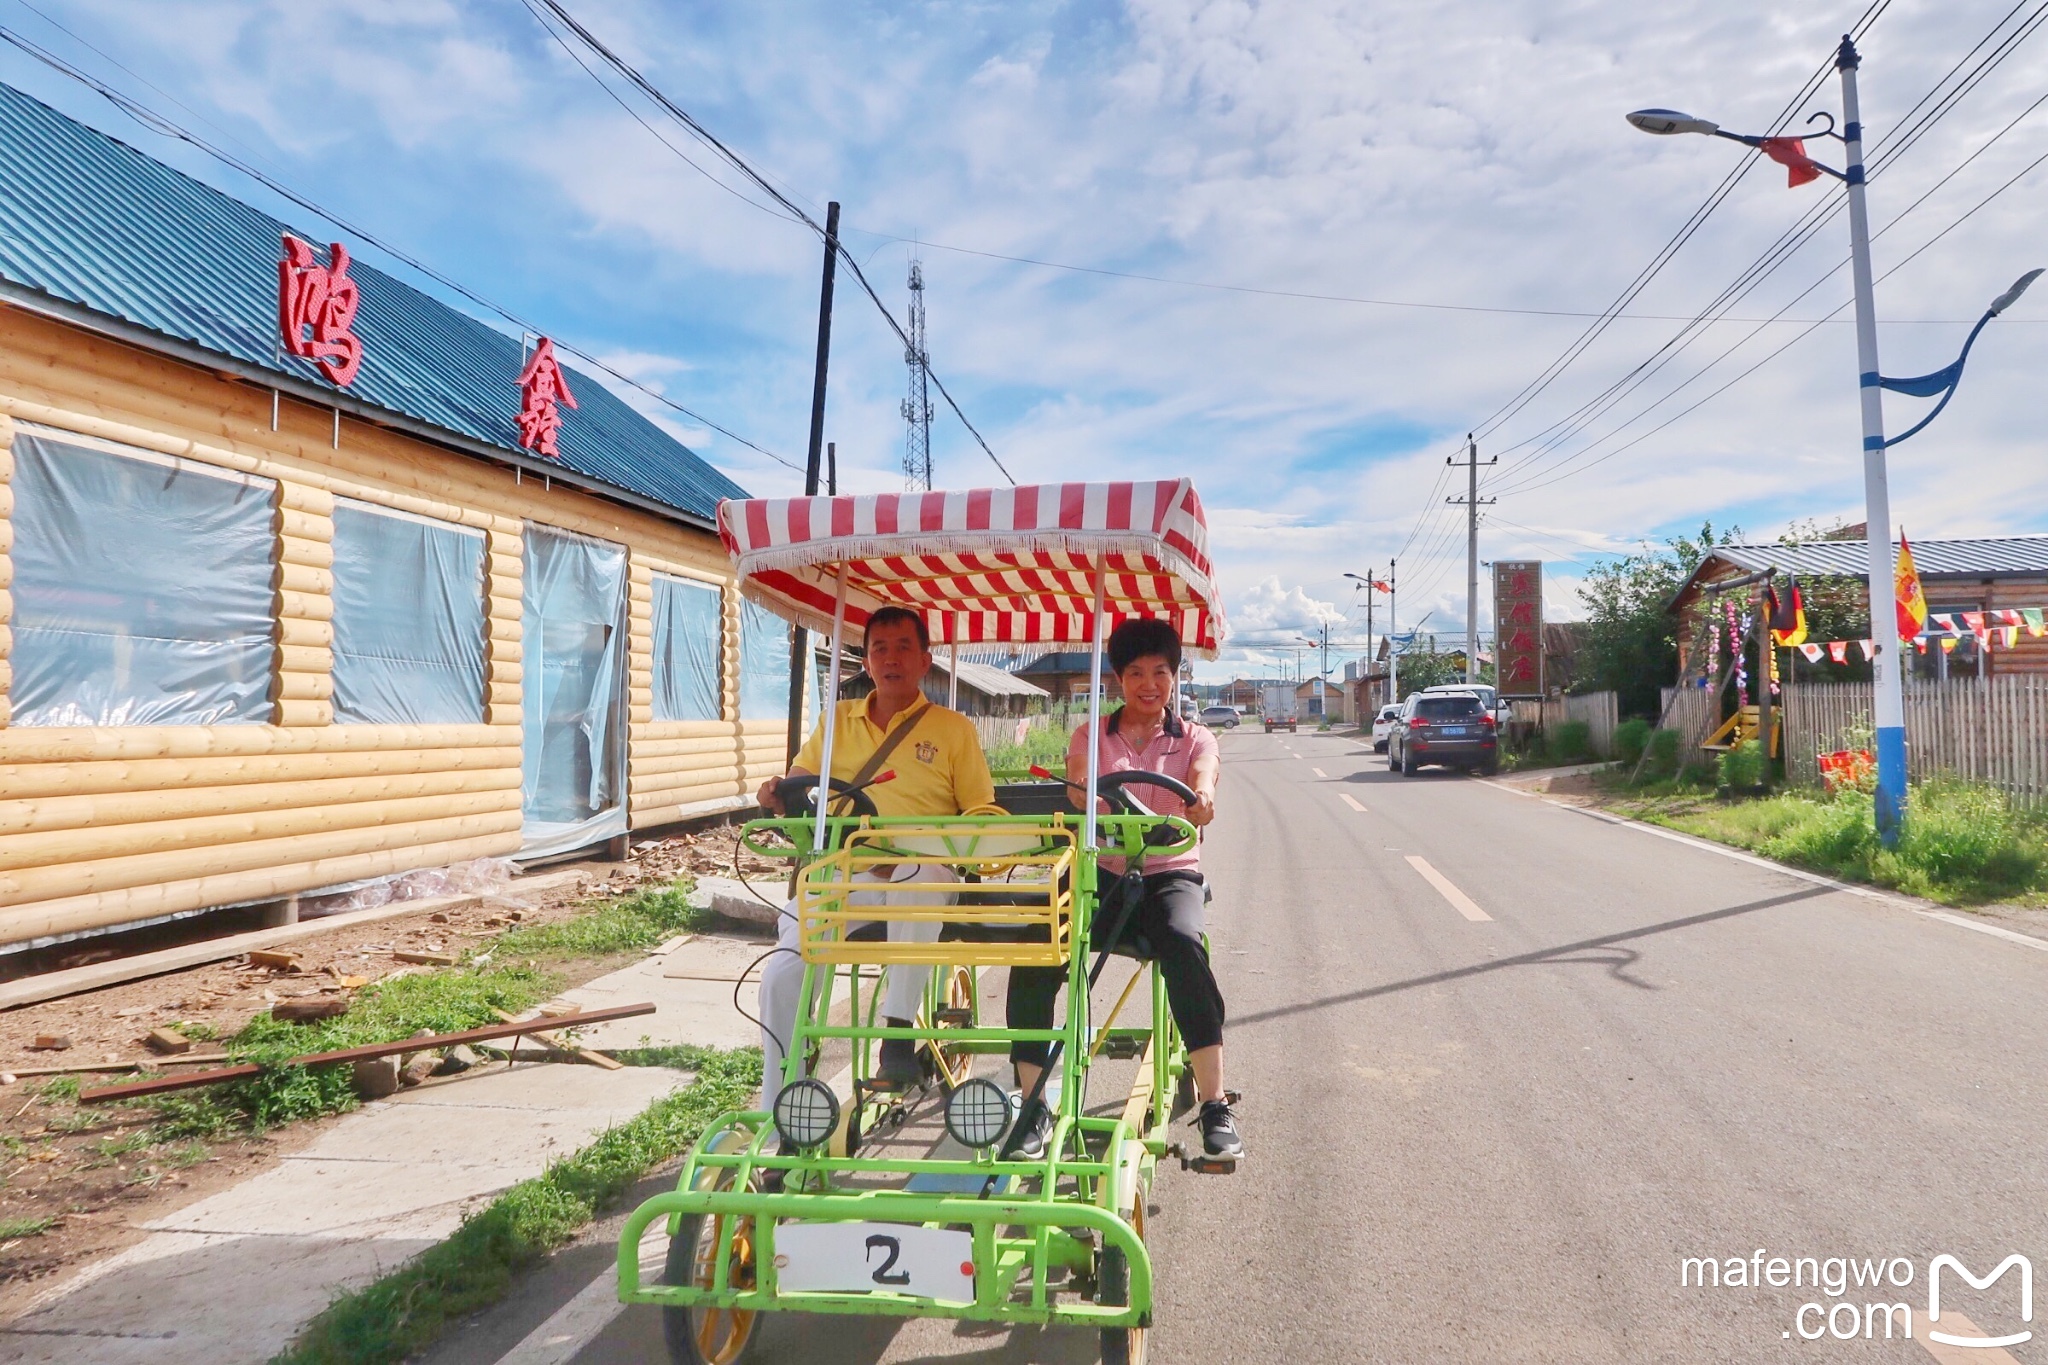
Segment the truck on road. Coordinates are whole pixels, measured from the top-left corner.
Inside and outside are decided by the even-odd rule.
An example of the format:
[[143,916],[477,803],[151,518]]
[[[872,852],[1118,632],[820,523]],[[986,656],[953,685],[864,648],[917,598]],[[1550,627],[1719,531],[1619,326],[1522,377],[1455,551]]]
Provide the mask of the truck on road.
[[1262,689],[1261,708],[1265,731],[1269,733],[1283,727],[1290,732],[1296,732],[1298,728],[1298,703],[1294,688],[1286,686],[1269,686]]

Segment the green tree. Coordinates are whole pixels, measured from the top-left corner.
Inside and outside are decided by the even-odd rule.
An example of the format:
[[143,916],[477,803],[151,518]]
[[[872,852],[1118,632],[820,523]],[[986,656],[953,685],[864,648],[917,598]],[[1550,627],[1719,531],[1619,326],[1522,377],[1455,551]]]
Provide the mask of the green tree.
[[1398,666],[1400,691],[1403,698],[1432,686],[1464,682],[1464,660],[1462,650],[1456,653],[1419,649],[1402,652]]
[[1585,630],[1577,652],[1575,691],[1582,693],[1616,691],[1622,715],[1658,719],[1661,707],[1660,689],[1676,682],[1680,620],[1666,610],[1679,587],[1715,546],[1735,542],[1737,527],[1718,533],[1705,521],[1696,537],[1675,536],[1662,547],[1595,563],[1579,591],[1588,613]]

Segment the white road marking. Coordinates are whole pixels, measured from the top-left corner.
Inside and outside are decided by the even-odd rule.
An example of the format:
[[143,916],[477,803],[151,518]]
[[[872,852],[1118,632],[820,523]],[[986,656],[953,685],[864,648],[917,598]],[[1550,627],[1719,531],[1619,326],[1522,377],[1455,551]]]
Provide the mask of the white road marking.
[[1451,882],[1439,872],[1425,859],[1416,855],[1405,855],[1407,862],[1468,920],[1475,922],[1491,921],[1491,917]]
[[2048,940],[1928,907],[1908,898],[1799,869],[1720,844],[1650,824],[1556,801],[1537,793],[1522,791],[1502,784],[1488,783],[1494,789],[1534,798],[1562,810],[1649,835],[1684,844],[1703,851],[1854,896],[1892,904],[1925,918],[1933,919],[2040,951],[2048,951]]
[[1316,777],[1326,779],[1328,775],[1325,771],[1318,767],[1312,767],[1312,771]]
[[[1942,1365],[2021,1365],[2017,1358],[2001,1347],[1955,1346],[1925,1338],[1915,1338]],[[1969,1320],[1950,1308],[1943,1311],[1939,1324],[1944,1334],[1962,1337],[1984,1337],[1988,1335]]]
[[1366,813],[1368,809],[1349,794],[1338,792],[1340,799],[1355,811],[1361,813]]

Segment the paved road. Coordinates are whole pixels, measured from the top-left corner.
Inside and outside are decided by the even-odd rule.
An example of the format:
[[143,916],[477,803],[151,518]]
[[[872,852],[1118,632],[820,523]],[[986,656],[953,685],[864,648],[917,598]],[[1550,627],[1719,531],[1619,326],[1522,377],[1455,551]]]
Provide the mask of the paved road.
[[[1222,814],[1205,856],[1218,893],[1212,935],[1231,1012],[1227,1054],[1253,1156],[1233,1179],[1162,1172],[1152,1225],[1159,1289],[1154,1361],[1750,1361],[1798,1358],[2048,1360],[2041,1341],[2004,1353],[1927,1345],[1926,1267],[1947,1252],[1981,1275],[2012,1251],[2048,1270],[2048,1125],[2043,1122],[2048,954],[1463,777],[1398,777],[1352,739],[1306,734],[1228,736]],[[1909,1258],[1910,1287],[1845,1291],[1843,1302],[1910,1304],[1915,1341],[1803,1341],[1837,1300],[1811,1287],[1680,1287],[1684,1257],[1749,1258]],[[1000,1334],[933,1323],[894,1327],[785,1321],[769,1360],[1092,1360],[1092,1341],[1072,1334]],[[631,1309],[574,1357],[588,1363],[663,1359],[654,1312]],[[1949,1280],[1944,1328],[1960,1309],[1990,1330],[2019,1331],[2013,1276],[1981,1294]],[[492,1361],[546,1312],[545,1295],[437,1359]]]

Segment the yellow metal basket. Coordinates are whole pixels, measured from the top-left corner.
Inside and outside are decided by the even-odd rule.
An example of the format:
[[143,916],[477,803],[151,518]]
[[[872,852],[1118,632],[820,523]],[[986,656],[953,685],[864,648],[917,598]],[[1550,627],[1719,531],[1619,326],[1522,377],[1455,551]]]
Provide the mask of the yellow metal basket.
[[[797,896],[802,956],[812,964],[1063,965],[1070,952],[1073,886],[1079,830],[1064,819],[1007,821],[980,817],[970,823],[894,824],[851,831],[839,849],[807,865],[799,877]],[[850,936],[857,926],[879,922],[883,925],[959,926],[955,938],[926,942]],[[988,881],[911,881],[914,867],[973,869]]]

